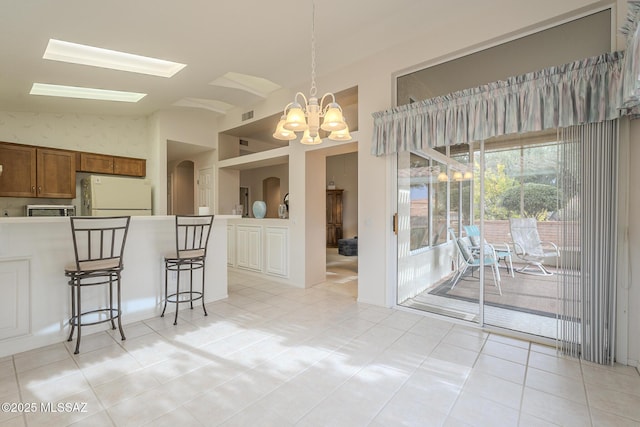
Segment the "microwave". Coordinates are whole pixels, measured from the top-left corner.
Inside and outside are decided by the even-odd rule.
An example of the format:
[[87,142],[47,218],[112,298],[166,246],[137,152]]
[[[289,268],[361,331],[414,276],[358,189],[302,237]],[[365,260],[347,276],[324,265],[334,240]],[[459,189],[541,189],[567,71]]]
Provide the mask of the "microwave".
[[46,216],[75,216],[75,212],[76,210],[74,205],[26,205],[26,216],[35,216],[39,217]]

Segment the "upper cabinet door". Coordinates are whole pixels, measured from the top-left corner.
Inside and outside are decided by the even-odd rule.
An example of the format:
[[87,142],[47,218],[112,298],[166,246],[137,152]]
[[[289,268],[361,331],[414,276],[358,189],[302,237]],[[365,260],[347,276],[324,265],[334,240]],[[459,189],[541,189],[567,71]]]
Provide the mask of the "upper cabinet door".
[[113,174],[114,170],[114,165],[113,156],[99,154],[85,153],[79,153],[80,163],[78,166],[78,171],[96,173]]
[[145,159],[141,159],[120,157],[113,157],[114,164],[113,173],[117,175],[124,175],[140,177],[146,177],[146,163]]
[[32,147],[0,143],[0,165],[2,165],[2,172],[0,175],[0,196],[9,197],[36,197],[36,149]]
[[76,157],[74,152],[61,150],[39,148],[37,151],[37,197],[60,198],[75,198],[76,194],[76,170],[75,163]]

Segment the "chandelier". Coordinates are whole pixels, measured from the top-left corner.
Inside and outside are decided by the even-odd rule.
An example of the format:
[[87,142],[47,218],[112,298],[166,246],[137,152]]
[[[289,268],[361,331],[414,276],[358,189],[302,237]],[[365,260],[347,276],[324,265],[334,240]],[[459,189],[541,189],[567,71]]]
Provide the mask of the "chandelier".
[[297,92],[293,101],[287,105],[273,135],[274,138],[281,140],[292,140],[297,138],[296,132],[304,132],[300,141],[303,144],[314,145],[322,142],[319,133],[319,129],[330,132],[328,138],[337,141],[351,140],[348,127],[343,117],[342,109],[336,101],[333,93],[324,94],[319,103],[317,98],[315,48],[315,2],[312,2],[312,27],[311,50],[311,82],[310,97],[308,98],[301,92]]

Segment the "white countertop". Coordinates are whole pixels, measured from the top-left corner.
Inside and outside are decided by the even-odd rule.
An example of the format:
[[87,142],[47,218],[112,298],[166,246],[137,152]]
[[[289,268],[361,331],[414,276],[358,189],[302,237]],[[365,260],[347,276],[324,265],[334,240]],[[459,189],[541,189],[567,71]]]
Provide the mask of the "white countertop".
[[[49,223],[68,222],[68,217],[8,217],[0,216],[0,224],[25,223]],[[174,216],[162,215],[155,215],[151,216],[132,216],[132,220],[137,221],[148,221],[174,219]],[[223,214],[217,215],[214,215],[214,221],[217,220],[240,219],[241,215],[227,215]]]

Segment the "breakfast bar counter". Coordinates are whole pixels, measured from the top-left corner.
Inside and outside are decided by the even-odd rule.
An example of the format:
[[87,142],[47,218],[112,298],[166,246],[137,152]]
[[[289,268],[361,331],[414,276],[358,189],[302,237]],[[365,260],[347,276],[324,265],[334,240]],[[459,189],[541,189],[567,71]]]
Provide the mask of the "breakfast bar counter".
[[[63,268],[75,261],[69,218],[63,217],[1,217],[0,222],[0,344],[0,357],[66,340],[69,331],[70,295]],[[160,315],[163,304],[164,278],[164,256],[175,252],[175,216],[137,216],[132,217],[124,253],[122,280],[122,320],[126,330],[127,324]],[[227,298],[227,220],[239,217],[234,215],[215,215],[206,260],[206,302]],[[86,328],[86,333],[107,329],[107,323]],[[103,297],[95,295],[96,302]]]

